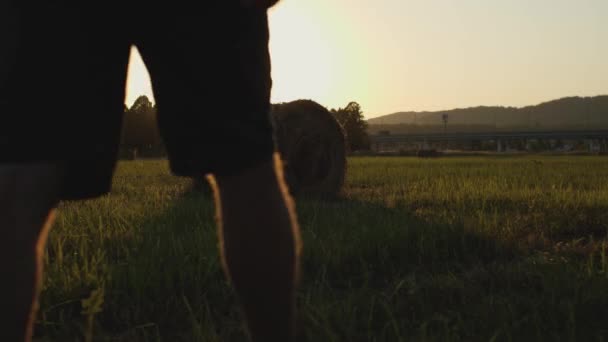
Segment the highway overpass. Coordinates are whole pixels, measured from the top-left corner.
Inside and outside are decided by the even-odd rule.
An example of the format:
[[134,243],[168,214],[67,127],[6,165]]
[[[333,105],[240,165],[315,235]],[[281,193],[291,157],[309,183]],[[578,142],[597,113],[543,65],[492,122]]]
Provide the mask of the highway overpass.
[[596,145],[602,152],[607,152],[608,146],[608,129],[601,130],[560,130],[545,131],[479,132],[461,133],[455,132],[416,134],[391,134],[387,132],[370,136],[372,150],[380,151],[392,148],[396,146],[407,144],[417,144],[423,149],[434,142],[449,142],[453,141],[464,142],[496,142],[498,152],[506,150],[510,141],[523,141],[526,146],[531,141],[549,140],[547,141],[568,140],[585,140],[591,150]]

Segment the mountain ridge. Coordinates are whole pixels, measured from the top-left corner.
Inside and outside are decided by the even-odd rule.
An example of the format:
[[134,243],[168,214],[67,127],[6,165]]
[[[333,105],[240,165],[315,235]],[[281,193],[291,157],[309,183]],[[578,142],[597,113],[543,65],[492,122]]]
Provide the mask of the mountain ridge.
[[600,125],[608,127],[608,95],[599,95],[586,97],[576,96],[564,97],[523,107],[491,106],[479,106],[436,111],[407,111],[393,113],[366,120],[369,125],[444,125],[442,115],[447,114],[448,125],[492,125],[498,127],[512,126],[543,127],[561,126]]

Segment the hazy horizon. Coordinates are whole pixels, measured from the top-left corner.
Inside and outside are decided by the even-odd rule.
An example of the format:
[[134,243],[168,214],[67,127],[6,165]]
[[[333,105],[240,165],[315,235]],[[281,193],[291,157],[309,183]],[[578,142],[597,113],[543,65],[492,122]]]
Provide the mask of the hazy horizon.
[[[271,49],[273,61],[273,102],[285,102],[298,99],[312,99],[329,108],[343,107],[350,101],[360,102],[366,119],[402,111],[431,111],[482,106],[501,106],[522,107],[570,96],[586,97],[608,94],[608,22],[602,19],[608,11],[608,1],[598,0],[569,1],[563,0],[538,0],[534,2],[515,0],[504,2],[476,0],[451,1],[445,0],[418,1],[392,0],[370,3],[362,0],[306,1],[284,0],[270,11]],[[145,68],[137,55],[131,62],[126,102],[129,106],[138,95],[151,95]]]
[[593,98],[597,97],[608,96],[608,93],[604,94],[601,94],[585,96],[577,95],[564,96],[562,97],[543,100],[539,102],[535,103],[526,104],[518,106],[504,105],[500,104],[492,105],[487,105],[483,104],[477,105],[473,105],[464,107],[442,108],[431,110],[402,110],[394,112],[384,114],[373,117],[376,118],[382,116],[403,113],[435,113],[445,111],[457,110],[477,108],[482,107],[489,107],[487,108],[497,107],[512,108],[521,109],[527,107],[531,107],[543,104],[549,102],[563,99],[568,98],[573,98],[577,97],[582,98]]

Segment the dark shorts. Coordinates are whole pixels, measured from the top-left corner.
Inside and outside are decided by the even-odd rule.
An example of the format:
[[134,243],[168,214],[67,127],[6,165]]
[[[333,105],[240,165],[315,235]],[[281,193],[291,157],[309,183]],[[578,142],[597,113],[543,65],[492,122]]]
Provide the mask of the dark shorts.
[[275,148],[269,112],[271,86],[267,15],[264,9],[246,9],[220,1],[212,2],[203,9],[186,5],[159,5],[134,1],[112,7],[104,2],[72,1],[14,1],[17,5],[8,5],[3,1],[0,8],[0,162],[55,162],[66,166],[66,173],[61,199],[76,199],[94,197],[109,192],[117,156],[124,106],[124,88],[131,44],[137,46],[150,72],[158,110],[159,129],[168,153],[172,172],[181,176],[201,176],[208,173],[229,175],[271,159]]

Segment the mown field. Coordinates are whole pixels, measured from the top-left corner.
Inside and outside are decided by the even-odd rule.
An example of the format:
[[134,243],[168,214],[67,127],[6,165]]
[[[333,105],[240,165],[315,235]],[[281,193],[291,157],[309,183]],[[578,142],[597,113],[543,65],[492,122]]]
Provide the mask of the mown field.
[[[526,157],[483,157],[434,159],[361,157],[349,159],[347,182],[342,198],[328,201],[300,200],[298,206],[304,244],[303,277],[298,293],[300,341],[608,341],[608,157]],[[171,176],[165,161],[135,161],[119,163],[111,196],[79,203],[63,203],[47,249],[45,281],[36,328],[37,341],[243,341],[245,337],[234,296],[221,270],[217,253],[213,206],[209,195],[188,193],[189,181]]]

